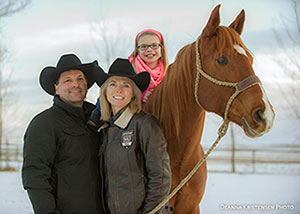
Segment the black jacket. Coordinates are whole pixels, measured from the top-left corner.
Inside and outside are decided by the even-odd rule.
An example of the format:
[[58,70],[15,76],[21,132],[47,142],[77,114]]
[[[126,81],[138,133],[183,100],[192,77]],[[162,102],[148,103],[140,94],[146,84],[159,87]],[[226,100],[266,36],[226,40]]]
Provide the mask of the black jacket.
[[22,171],[23,186],[27,191],[33,206],[34,212],[38,214],[58,213],[63,214],[97,214],[102,213],[100,194],[99,157],[98,158],[99,146],[99,140],[97,136],[94,132],[90,131],[86,124],[88,117],[95,106],[84,101],[83,108],[74,107],[63,102],[56,96],[52,107],[35,116],[30,123],[24,136],[24,159]]
[[[102,171],[105,178],[104,189],[106,190],[105,195],[106,202],[111,214],[133,214],[148,213],[167,197],[171,186],[171,174],[169,158],[166,148],[167,144],[158,120],[152,115],[142,112],[132,115],[128,108],[114,121],[110,121],[110,125],[106,124],[102,125],[99,130],[103,133],[102,138],[104,143],[100,150],[101,158],[104,162],[102,166]],[[164,206],[159,213],[168,213],[168,211]]]

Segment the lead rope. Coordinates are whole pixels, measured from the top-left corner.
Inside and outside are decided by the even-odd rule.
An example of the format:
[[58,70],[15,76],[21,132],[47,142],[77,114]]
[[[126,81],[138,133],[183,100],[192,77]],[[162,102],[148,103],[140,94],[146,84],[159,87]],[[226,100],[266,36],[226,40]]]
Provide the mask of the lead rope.
[[225,120],[219,129],[218,132],[218,137],[214,143],[205,154],[203,157],[195,166],[190,172],[179,184],[161,203],[150,212],[150,214],[154,214],[158,211],[180,190],[195,173],[207,158],[212,151],[217,145],[221,139],[226,133],[228,128],[228,120]]
[[[150,214],[154,214],[162,208],[190,179],[200,167],[220,141],[222,137],[224,137],[227,132],[229,124],[228,115],[229,109],[233,101],[238,94],[244,90],[256,84],[260,83],[257,77],[254,78],[250,76],[252,78],[247,78],[239,83],[232,82],[228,82],[220,81],[210,76],[204,72],[201,68],[200,55],[198,50],[198,46],[200,37],[196,41],[195,47],[196,53],[196,70],[197,70],[195,82],[195,89],[194,93],[197,104],[202,108],[199,102],[198,97],[198,88],[199,84],[200,74],[212,82],[218,85],[229,87],[234,87],[236,90],[229,99],[226,105],[223,122],[221,126],[219,127],[218,132],[218,137],[201,159],[189,173],[167,197],[150,212]],[[246,85],[239,89],[238,85],[242,83],[246,83]],[[246,81],[251,80],[248,82]]]

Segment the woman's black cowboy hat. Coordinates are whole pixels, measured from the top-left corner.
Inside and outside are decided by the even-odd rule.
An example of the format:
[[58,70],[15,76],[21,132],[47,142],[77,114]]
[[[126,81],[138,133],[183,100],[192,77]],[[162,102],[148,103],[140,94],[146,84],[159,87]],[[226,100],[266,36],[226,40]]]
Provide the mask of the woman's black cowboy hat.
[[109,69],[108,73],[103,72],[99,71],[98,73],[96,70],[95,74],[96,78],[96,82],[99,87],[103,86],[102,85],[109,77],[116,76],[126,77],[134,81],[134,82],[141,91],[142,92],[143,92],[148,88],[150,81],[150,75],[147,71],[139,72],[141,73],[136,73],[133,67],[128,59],[117,58],[112,64]]
[[43,69],[40,74],[39,81],[41,86],[47,93],[51,95],[55,95],[55,88],[54,86],[60,76],[60,74],[66,71],[76,69],[74,70],[79,70],[83,72],[87,80],[87,87],[89,88],[94,84],[95,80],[95,66],[102,70],[103,69],[98,66],[97,60],[91,63],[82,64],[79,58],[74,54],[66,54],[61,56],[56,66],[57,67],[48,66]]

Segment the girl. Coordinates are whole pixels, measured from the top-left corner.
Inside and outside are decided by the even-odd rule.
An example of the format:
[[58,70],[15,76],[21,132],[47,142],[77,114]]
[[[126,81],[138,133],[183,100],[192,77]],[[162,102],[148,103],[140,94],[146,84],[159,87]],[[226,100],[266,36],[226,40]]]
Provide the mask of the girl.
[[141,31],[136,37],[135,42],[135,48],[132,54],[128,58],[136,70],[137,74],[143,71],[148,71],[151,76],[151,80],[149,86],[145,92],[144,91],[141,98],[142,102],[146,102],[149,97],[154,89],[162,80],[166,73],[167,68],[169,64],[168,59],[166,48],[165,44],[164,39],[161,33],[155,30],[151,29]]

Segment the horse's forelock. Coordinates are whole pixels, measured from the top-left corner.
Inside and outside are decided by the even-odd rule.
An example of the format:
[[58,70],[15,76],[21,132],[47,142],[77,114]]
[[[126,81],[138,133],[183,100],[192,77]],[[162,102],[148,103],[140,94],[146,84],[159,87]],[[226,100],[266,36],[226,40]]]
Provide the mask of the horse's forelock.
[[227,56],[231,56],[232,52],[235,51],[234,46],[234,45],[238,45],[242,47],[246,52],[247,56],[250,58],[251,64],[253,60],[252,57],[252,55],[248,48],[246,47],[241,39],[239,34],[233,29],[228,27],[223,26],[219,26],[217,30],[217,33],[215,43],[216,41],[217,56],[221,57],[222,55],[226,54]]

